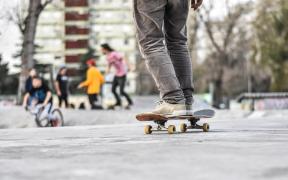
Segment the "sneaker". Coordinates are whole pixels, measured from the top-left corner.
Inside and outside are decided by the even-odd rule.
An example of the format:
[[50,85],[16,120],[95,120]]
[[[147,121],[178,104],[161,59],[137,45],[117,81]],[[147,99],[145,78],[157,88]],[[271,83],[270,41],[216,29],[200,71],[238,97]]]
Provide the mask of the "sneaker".
[[121,107],[122,106],[121,103],[116,103],[112,106],[116,107],[118,106]]
[[168,116],[170,115],[174,116],[187,115],[187,109],[191,110],[189,109],[193,107],[191,107],[184,104],[172,104],[162,101],[162,103],[161,101],[157,107],[152,111],[153,114],[168,115]]
[[123,108],[126,110],[131,110],[131,106],[129,105],[128,105]]
[[192,105],[185,105],[185,109],[183,110],[178,110],[173,112],[173,115],[176,116],[186,116],[193,115],[193,112]]

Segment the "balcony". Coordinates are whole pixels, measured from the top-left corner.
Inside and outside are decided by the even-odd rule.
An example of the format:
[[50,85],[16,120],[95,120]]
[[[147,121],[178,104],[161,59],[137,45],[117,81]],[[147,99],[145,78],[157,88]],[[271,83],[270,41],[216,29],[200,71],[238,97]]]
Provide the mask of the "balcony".
[[65,7],[87,7],[88,5],[88,0],[65,0]]

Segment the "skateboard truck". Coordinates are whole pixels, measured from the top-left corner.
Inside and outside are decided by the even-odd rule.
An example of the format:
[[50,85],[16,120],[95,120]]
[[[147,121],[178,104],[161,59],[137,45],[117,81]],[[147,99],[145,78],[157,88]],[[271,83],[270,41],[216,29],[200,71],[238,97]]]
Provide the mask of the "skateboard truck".
[[168,131],[168,134],[172,134],[175,133],[176,129],[177,128],[173,125],[169,125],[167,128],[165,125],[167,121],[154,121],[157,125],[157,127],[153,129],[154,128],[150,125],[146,125],[144,128],[145,135],[146,134],[150,134],[154,131]]
[[208,132],[210,128],[209,124],[205,123],[202,126],[197,124],[198,121],[200,121],[200,118],[191,118],[187,120],[190,122],[190,126],[188,126],[188,125],[184,123],[180,124],[180,131],[183,133],[187,131],[189,129],[202,129],[204,133],[205,132]]

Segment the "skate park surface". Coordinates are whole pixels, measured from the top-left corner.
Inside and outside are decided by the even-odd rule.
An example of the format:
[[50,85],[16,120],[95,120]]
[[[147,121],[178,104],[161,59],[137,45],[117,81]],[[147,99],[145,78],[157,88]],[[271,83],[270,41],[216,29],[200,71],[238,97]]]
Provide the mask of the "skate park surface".
[[[118,111],[87,111],[67,110],[63,112],[68,126],[61,128],[35,128],[32,120],[19,107],[0,107],[0,124],[1,128],[0,133],[0,180],[48,179],[59,180],[67,179],[72,180],[93,179],[134,179],[168,179],[235,179],[268,179],[283,180],[288,178],[288,124],[287,111],[258,111],[253,113],[242,111],[217,111],[215,118],[201,121],[210,123],[211,131],[206,133],[197,130],[186,133],[176,133],[170,136],[165,132],[156,132],[151,135],[144,135],[143,129],[144,123],[136,122],[134,115],[150,108],[150,101],[140,100],[131,111],[122,110]],[[179,132],[179,122],[171,120],[170,124],[176,124]]]

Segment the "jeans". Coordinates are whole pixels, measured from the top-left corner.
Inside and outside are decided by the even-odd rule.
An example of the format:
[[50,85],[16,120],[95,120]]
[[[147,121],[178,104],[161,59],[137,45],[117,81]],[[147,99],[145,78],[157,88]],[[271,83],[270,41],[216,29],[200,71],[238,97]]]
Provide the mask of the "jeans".
[[152,75],[160,92],[161,99],[169,103],[176,104],[180,104],[184,103],[188,104],[192,104],[193,100],[192,94],[194,89],[192,81],[192,65],[187,43],[187,32],[186,25],[189,9],[189,0],[134,0],[134,19],[137,31],[137,37],[141,53],[144,58],[149,71]]
[[126,75],[120,77],[116,76],[114,77],[112,85],[112,92],[114,95],[116,100],[116,104],[114,105],[118,105],[121,106],[122,104],[121,99],[117,92],[117,88],[119,85],[120,89],[120,95],[124,96],[126,99],[129,105],[132,105],[133,103],[131,99],[127,93],[126,93],[124,89],[125,89],[126,77]]

